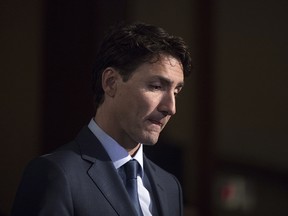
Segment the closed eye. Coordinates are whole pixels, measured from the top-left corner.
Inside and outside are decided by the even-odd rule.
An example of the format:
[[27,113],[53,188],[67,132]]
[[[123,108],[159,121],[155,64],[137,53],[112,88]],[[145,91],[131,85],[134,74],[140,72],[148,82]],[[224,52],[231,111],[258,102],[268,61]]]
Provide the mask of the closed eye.
[[181,91],[182,90],[182,86],[180,86],[176,88],[174,94],[175,97],[177,97]]
[[160,85],[149,85],[149,88],[152,90],[161,90],[162,88],[162,86]]

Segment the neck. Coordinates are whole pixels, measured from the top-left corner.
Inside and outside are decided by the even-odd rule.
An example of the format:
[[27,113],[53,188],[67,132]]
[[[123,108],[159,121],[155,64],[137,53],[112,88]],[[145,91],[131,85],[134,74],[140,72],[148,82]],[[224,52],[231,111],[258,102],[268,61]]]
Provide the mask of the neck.
[[128,152],[131,157],[135,156],[140,146],[140,143],[137,143],[130,139],[131,140],[126,140],[122,138],[124,137],[120,135],[119,130],[117,130],[117,126],[116,126],[112,115],[107,115],[107,113],[105,109],[100,106],[98,109],[94,118],[94,120],[101,129],[107,134],[111,137]]
[[131,149],[126,149],[131,157],[134,157],[137,152],[139,149],[141,144],[138,144],[137,146]]

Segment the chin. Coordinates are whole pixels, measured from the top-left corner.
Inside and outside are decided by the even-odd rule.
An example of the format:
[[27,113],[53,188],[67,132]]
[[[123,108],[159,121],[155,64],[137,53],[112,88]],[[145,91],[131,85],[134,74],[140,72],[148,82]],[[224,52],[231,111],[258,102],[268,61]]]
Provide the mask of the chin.
[[140,143],[141,143],[145,145],[155,145],[157,142],[160,134],[161,133],[152,131],[147,132],[147,131],[145,132],[140,133],[142,134],[138,134],[138,139],[134,139],[139,141],[137,142]]
[[156,145],[157,142],[153,143],[143,143],[143,145],[149,146],[153,146]]
[[158,136],[156,137],[150,137],[143,140],[144,141],[140,143],[143,143],[145,145],[155,145],[157,142],[159,137]]

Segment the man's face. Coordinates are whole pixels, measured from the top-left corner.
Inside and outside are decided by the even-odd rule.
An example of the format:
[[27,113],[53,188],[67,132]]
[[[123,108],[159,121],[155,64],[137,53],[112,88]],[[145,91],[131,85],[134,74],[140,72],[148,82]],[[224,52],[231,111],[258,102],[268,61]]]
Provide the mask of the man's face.
[[184,79],[182,66],[178,60],[170,56],[162,56],[157,62],[151,63],[144,63],[135,70],[128,81],[118,80],[116,93],[113,102],[114,117],[113,134],[115,139],[122,145],[131,147],[141,143],[150,145],[156,143],[160,133],[167,123],[172,115],[176,114],[175,96],[182,90]]

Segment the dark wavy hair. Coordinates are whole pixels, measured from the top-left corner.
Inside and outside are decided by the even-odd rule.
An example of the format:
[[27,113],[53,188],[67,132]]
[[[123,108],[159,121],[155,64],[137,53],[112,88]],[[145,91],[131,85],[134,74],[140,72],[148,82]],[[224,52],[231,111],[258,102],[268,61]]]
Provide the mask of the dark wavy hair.
[[187,47],[182,38],[170,35],[163,29],[159,27],[142,23],[136,23],[129,25],[119,25],[111,29],[110,33],[105,36],[96,56],[96,60],[93,72],[93,83],[94,100],[96,109],[104,102],[104,92],[102,86],[102,72],[108,67],[112,67],[118,70],[124,81],[127,81],[135,69],[143,63],[152,61],[155,62],[159,59],[161,54],[170,55],[177,59],[181,62],[183,69],[184,77],[188,76],[191,71],[191,58]]

